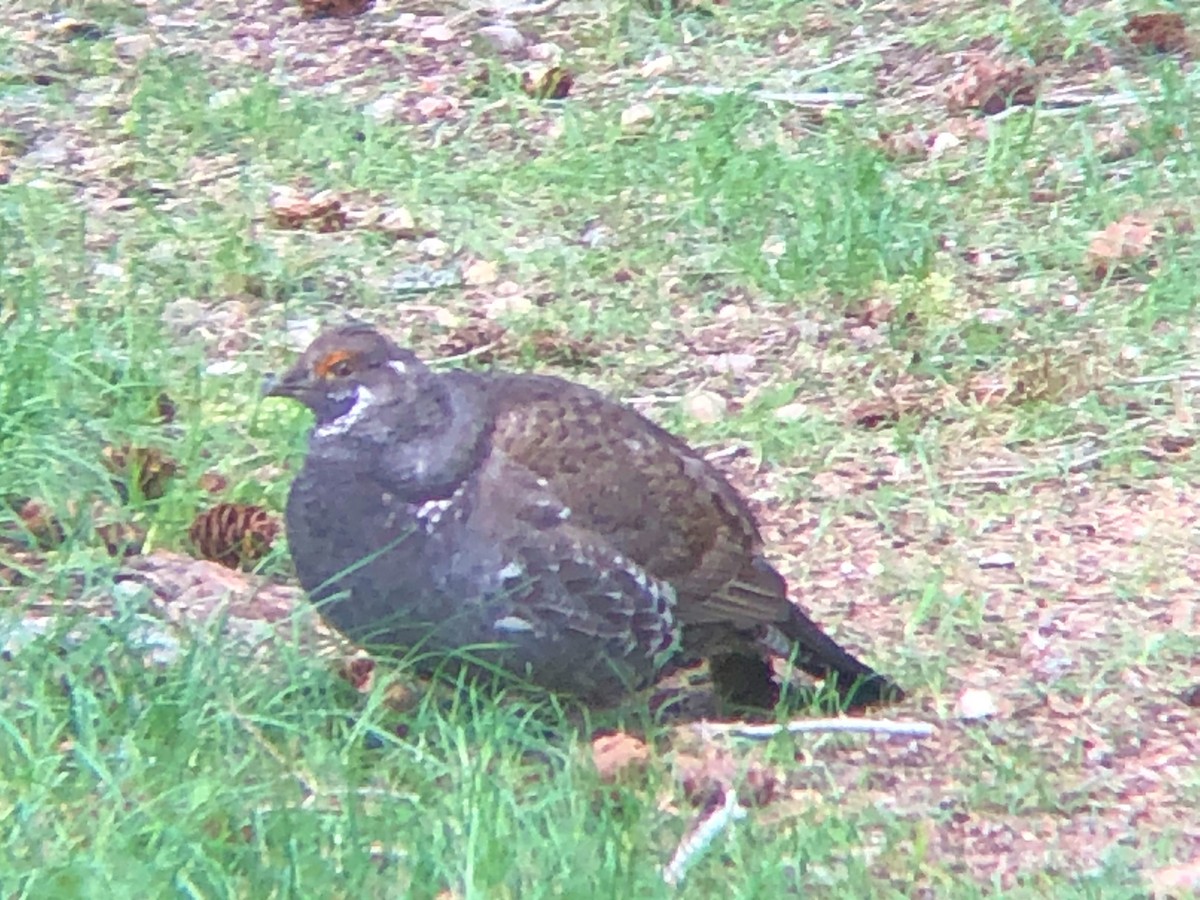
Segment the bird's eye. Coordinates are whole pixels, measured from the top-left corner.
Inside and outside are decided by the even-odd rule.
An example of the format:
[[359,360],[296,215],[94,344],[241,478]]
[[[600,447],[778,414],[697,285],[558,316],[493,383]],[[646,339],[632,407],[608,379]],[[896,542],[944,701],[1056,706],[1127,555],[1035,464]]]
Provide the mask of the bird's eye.
[[347,377],[352,374],[354,370],[353,359],[350,353],[346,351],[335,351],[322,358],[315,367],[317,375],[323,378],[335,377],[342,378]]

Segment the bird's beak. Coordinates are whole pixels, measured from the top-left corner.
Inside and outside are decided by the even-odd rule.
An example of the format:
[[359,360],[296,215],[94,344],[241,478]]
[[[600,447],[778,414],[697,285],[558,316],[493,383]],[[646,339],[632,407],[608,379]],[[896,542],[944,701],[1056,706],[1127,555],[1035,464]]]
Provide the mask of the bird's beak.
[[264,397],[278,397],[296,399],[301,398],[311,386],[305,369],[294,366],[280,376],[270,372],[264,379],[262,391]]

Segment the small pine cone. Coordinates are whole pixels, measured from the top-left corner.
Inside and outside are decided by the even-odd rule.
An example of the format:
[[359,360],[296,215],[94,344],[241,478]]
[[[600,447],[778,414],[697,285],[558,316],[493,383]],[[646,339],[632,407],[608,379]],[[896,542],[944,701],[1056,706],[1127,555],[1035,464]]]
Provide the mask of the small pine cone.
[[199,514],[189,530],[189,538],[201,558],[219,563],[231,569],[249,570],[266,555],[279,531],[279,522],[262,507],[247,504],[221,503]]
[[373,659],[365,653],[361,652],[351,656],[342,658],[336,665],[338,675],[361,693],[370,693],[374,681],[375,663]]
[[323,18],[327,17],[344,18],[352,17],[361,14],[373,5],[374,0],[298,0],[303,14],[307,18]]
[[160,392],[155,401],[154,410],[159,420],[162,424],[170,424],[174,422],[176,418],[178,410],[177,405],[173,399],[165,392]]
[[105,465],[114,476],[113,484],[123,499],[128,500],[132,493],[131,485],[136,484],[141,497],[148,500],[157,500],[165,494],[168,483],[178,470],[177,464],[158,449],[124,445],[105,447],[102,453]]
[[94,528],[96,535],[104,545],[110,556],[126,558],[137,555],[142,551],[146,535],[142,528],[127,522],[116,521],[98,525]]
[[61,521],[47,504],[35,499],[28,499],[19,504],[17,511],[22,524],[33,538],[37,548],[44,550],[50,550],[61,545],[66,540],[66,531]]
[[16,587],[24,584],[28,581],[27,577],[24,573],[17,569],[4,564],[0,562],[0,586],[5,586]]
[[111,556],[128,556],[140,552],[146,532],[131,523],[113,517],[101,502],[95,501],[82,510],[76,501],[68,501],[63,509],[56,512],[45,502],[35,499],[24,499],[14,506],[21,523],[33,540],[38,549],[46,551],[60,547],[70,537],[74,539],[82,535],[99,539]]

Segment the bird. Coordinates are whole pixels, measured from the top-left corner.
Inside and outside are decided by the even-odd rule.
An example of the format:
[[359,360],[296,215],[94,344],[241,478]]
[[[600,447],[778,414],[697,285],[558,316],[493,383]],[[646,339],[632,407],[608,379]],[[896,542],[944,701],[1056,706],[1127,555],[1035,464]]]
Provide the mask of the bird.
[[499,371],[435,370],[368,323],[355,322],[324,328],[283,374],[268,380],[264,396],[298,401],[314,414],[305,459],[290,488],[284,514],[288,546],[301,586],[332,628],[363,647],[408,658],[422,668],[504,675],[597,706],[614,706],[669,672],[707,660],[718,696],[738,706],[769,708],[779,699],[769,652],[781,652],[797,667],[831,685],[842,708],[853,709],[905,698],[900,687],[840,647],[789,597],[785,579],[765,556],[763,537],[747,502],[715,467],[689,445],[628,406],[583,385],[553,376]]

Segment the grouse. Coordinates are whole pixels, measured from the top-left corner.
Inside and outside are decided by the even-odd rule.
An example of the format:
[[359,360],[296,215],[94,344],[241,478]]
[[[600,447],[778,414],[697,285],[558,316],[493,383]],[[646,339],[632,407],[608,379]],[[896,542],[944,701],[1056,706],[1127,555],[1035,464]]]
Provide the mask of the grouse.
[[708,658],[717,692],[736,703],[769,707],[777,695],[765,648],[789,654],[796,666],[833,684],[843,705],[855,707],[904,697],[898,686],[845,651],[788,599],[786,581],[763,557],[762,539],[748,505],[714,467],[689,447],[642,415],[582,385],[549,376],[433,370],[372,327],[355,324],[323,331],[266,393],[299,401],[315,413],[306,462],[291,487],[285,514],[289,547],[302,586],[330,624],[359,645],[409,654],[427,670],[452,660],[478,671],[505,672],[589,703],[611,705],[672,669]]

